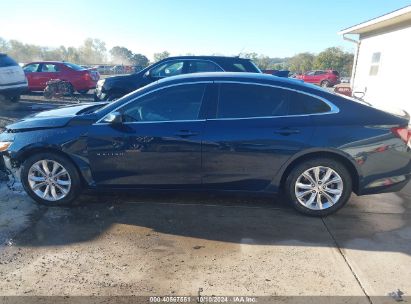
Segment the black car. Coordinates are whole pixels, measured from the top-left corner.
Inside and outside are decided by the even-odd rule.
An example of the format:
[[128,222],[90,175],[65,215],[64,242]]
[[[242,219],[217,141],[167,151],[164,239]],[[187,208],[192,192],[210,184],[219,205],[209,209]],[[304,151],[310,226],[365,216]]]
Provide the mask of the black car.
[[7,167],[14,170],[20,167],[22,184],[29,195],[39,203],[51,206],[71,203],[84,188],[106,191],[114,189],[189,190],[255,192],[270,194],[282,191],[297,210],[310,215],[326,215],[338,210],[347,202],[352,191],[359,195],[400,190],[410,180],[411,164],[409,117],[406,113],[391,114],[299,81],[262,74],[242,73],[203,73],[172,77],[153,83],[112,103],[82,104],[43,112],[10,125],[0,136],[0,147]]
[[204,72],[241,72],[262,73],[251,60],[237,57],[207,56],[180,56],[178,57],[170,57],[162,60],[134,74],[109,77],[101,80],[97,83],[94,97],[95,101],[113,101],[131,92],[148,84],[166,77],[174,76],[184,74]]

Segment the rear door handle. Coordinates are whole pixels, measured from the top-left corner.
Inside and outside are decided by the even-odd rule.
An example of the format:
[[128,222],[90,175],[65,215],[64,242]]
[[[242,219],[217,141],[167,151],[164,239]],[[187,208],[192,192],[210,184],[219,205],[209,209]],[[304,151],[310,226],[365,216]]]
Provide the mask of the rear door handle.
[[198,135],[199,134],[195,132],[191,132],[190,130],[180,130],[174,134],[177,136],[182,137],[189,137]]
[[300,131],[299,129],[285,128],[280,128],[282,129],[278,129],[274,131],[277,135],[278,134],[286,136],[293,134],[297,134],[301,132]]

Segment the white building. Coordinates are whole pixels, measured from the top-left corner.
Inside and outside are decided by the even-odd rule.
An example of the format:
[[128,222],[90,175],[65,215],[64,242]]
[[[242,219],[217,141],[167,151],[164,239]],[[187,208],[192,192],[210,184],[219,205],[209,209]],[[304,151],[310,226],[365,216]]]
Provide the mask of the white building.
[[351,86],[354,92],[365,92],[364,100],[383,107],[389,106],[404,109],[411,115],[411,5],[387,14],[340,31],[339,34],[343,35],[344,39],[351,41],[357,44],[353,70],[351,80]]

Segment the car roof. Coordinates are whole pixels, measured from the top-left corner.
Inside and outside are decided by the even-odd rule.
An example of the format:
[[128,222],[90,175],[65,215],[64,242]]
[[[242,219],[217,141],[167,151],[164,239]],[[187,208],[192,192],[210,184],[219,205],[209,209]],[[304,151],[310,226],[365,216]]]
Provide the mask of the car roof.
[[167,60],[186,59],[194,59],[213,60],[234,60],[232,59],[239,60],[246,60],[248,61],[252,59],[238,57],[234,56],[216,56],[212,55],[208,56],[204,55],[200,56],[196,56],[192,55],[193,56],[176,56],[168,57],[162,60],[163,61]]
[[26,63],[25,65],[41,63],[59,64],[62,64],[69,63],[71,62],[63,61],[34,61],[32,62]]
[[314,85],[305,83],[300,80],[291,78],[281,77],[276,76],[268,74],[259,73],[239,72],[206,72],[202,73],[198,73],[186,74],[176,76],[168,77],[162,79],[157,82],[160,85],[166,85],[175,83],[203,81],[218,81],[247,82],[268,84],[288,87],[292,87],[292,88],[319,92],[326,93],[330,93],[322,88]]

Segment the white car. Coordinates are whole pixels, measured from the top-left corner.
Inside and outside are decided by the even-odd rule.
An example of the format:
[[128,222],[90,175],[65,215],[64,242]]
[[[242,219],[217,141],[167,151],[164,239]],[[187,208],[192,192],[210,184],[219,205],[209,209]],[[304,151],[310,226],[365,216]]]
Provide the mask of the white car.
[[20,95],[28,89],[28,83],[25,74],[23,70],[18,63],[8,56],[8,55],[0,53],[0,95],[7,99],[11,101],[17,101],[20,99]]

